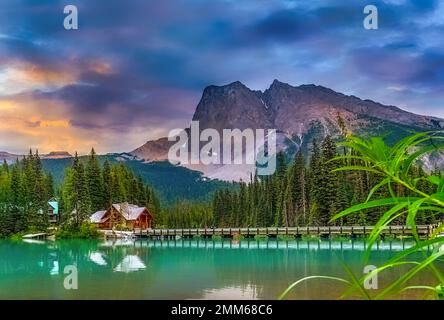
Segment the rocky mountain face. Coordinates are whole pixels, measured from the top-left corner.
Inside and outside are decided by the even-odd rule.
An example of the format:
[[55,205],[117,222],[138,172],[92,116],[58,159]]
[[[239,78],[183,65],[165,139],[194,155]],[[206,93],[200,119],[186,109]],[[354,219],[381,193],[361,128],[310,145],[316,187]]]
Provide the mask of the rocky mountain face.
[[129,153],[140,159],[148,161],[162,161],[168,159],[168,151],[170,147],[175,143],[167,140],[169,139],[165,137],[166,138],[161,138],[157,140],[149,141],[140,147]]
[[363,124],[356,120],[358,119],[372,117],[381,120],[428,129],[438,129],[444,127],[444,120],[436,118],[417,115],[400,109],[396,107],[383,105],[369,100],[362,100],[354,96],[349,96],[342,94],[321,86],[311,85],[303,85],[296,87],[275,80],[271,86],[263,94],[265,102],[273,109],[274,115],[274,123],[275,127],[291,132],[295,132],[299,129],[298,124],[303,123],[308,130],[307,124],[314,121],[329,122],[337,122],[338,114],[344,119],[346,124],[354,126]]
[[321,86],[311,85],[303,85],[295,87],[275,80],[269,88],[263,92],[251,90],[238,81],[225,86],[210,86],[206,88],[193,116],[193,120],[200,121],[200,128],[213,128],[218,130],[236,128],[243,129],[247,128],[258,129],[275,128],[292,135],[299,132],[305,133],[310,129],[312,122],[319,122],[324,126],[337,124],[339,115],[343,119],[350,130],[371,124],[370,117],[384,121],[430,130],[444,128],[444,119],[417,115],[392,106],[387,106],[368,100],[362,100],[354,96],[348,96]]
[[[444,119],[419,115],[408,112],[394,106],[388,106],[369,100],[363,100],[354,96],[348,96],[321,86],[311,85],[292,86],[275,80],[265,92],[251,90],[240,82],[236,82],[223,86],[210,86],[205,89],[195,112],[192,120],[199,121],[200,130],[212,127],[220,132],[224,129],[264,129],[275,128],[285,139],[284,148],[292,146],[291,142],[307,151],[311,140],[315,137],[320,139],[327,134],[338,135],[345,129],[356,134],[368,134],[372,135],[388,133],[394,141],[411,131],[438,130],[444,128]],[[141,147],[131,152],[136,157],[150,161],[167,160],[168,149],[172,144],[166,137],[155,141],[149,141]],[[204,168],[200,167],[196,168],[211,177],[224,178],[213,174],[222,169],[217,166]],[[234,176],[231,169],[230,179]]]
[[71,154],[65,151],[52,151],[51,153],[45,154],[41,156],[44,159],[56,159],[71,158],[72,156]]
[[258,91],[252,91],[240,82],[235,82],[225,86],[210,86],[205,89],[193,117],[192,121],[199,121],[200,129],[213,128],[220,132],[224,129],[232,129],[237,128],[242,130],[247,128],[258,129],[263,129],[274,128],[273,110],[269,108],[264,101],[262,92]]

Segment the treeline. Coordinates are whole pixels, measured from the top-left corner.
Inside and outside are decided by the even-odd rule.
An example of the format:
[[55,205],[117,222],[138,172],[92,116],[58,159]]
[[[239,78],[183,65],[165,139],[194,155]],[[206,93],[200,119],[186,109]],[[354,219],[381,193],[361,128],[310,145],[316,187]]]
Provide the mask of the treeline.
[[121,162],[111,165],[107,160],[101,167],[94,149],[85,160],[75,155],[72,164],[66,171],[64,179],[60,187],[55,188],[52,176],[43,170],[42,163],[38,153],[33,154],[31,150],[29,155],[9,166],[5,160],[0,168],[0,236],[6,236],[32,230],[44,230],[49,225],[47,212],[49,208],[48,201],[55,196],[59,203],[59,215],[61,223],[79,226],[88,219],[91,214],[99,210],[105,210],[113,203],[126,202],[150,208],[155,213],[160,211],[160,203],[152,187],[144,184],[141,177],[137,176]]
[[28,230],[45,228],[48,224],[48,219],[47,215],[41,213],[46,212],[48,206],[47,201],[54,196],[54,190],[53,179],[51,175],[44,172],[41,160],[38,153],[34,154],[30,151],[29,155],[12,165],[8,165],[5,160],[0,169],[0,236],[6,236]]
[[165,207],[162,211],[159,211],[155,218],[155,228],[203,228],[213,226],[213,216],[211,203],[203,202],[197,202],[199,203],[185,201],[181,201],[169,207]]
[[[255,177],[248,183],[241,183],[239,190],[227,189],[216,192],[212,203],[213,219],[213,224],[220,227],[298,226],[313,225],[329,225],[329,220],[337,213],[355,204],[365,201],[370,191],[379,181],[374,174],[362,171],[334,171],[339,167],[350,165],[367,166],[353,159],[353,153],[347,163],[334,160],[338,155],[338,148],[331,136],[326,136],[321,145],[314,139],[308,161],[299,150],[288,166],[283,152],[277,155],[277,167],[275,172],[272,176]],[[334,223],[344,225],[371,225],[375,223],[383,212],[379,208],[345,218]],[[419,185],[423,190],[432,194],[434,186],[430,184],[421,182],[427,174],[417,165],[411,169],[412,179],[417,179]],[[408,196],[409,192],[399,185],[393,185],[390,191],[387,187],[378,190],[374,197],[387,195],[391,192],[399,196]],[[418,215],[418,223],[435,223],[435,218],[431,215],[423,212]],[[345,148],[341,154],[348,154]],[[439,176],[439,171],[432,173]],[[395,219],[394,223],[401,222]]]

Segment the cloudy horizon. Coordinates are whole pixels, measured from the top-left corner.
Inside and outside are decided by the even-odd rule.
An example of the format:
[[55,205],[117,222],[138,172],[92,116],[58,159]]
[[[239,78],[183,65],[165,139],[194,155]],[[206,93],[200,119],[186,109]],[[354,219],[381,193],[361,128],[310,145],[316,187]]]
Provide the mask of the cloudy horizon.
[[[282,0],[211,0],[128,1],[110,0],[105,2],[97,0],[59,1],[4,0],[0,4],[0,151],[23,154],[32,148],[44,153],[60,150],[85,154],[93,147],[100,153],[130,151],[148,141],[167,135],[170,129],[188,126],[205,86],[222,85],[238,81],[255,90],[266,90],[275,78],[292,85],[312,84],[321,85],[342,93],[391,105],[416,113],[444,118],[444,3],[436,0],[415,0],[355,1],[351,3],[329,0],[300,1]],[[79,30],[63,29],[63,7],[68,4],[77,5],[79,12]],[[363,8],[368,4],[375,4],[379,12],[379,30],[363,29]]]

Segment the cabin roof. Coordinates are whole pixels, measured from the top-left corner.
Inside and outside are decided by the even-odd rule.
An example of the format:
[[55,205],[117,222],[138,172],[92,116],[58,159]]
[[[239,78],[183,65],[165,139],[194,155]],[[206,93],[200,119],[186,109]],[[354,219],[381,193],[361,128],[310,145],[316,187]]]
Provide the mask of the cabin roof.
[[53,199],[52,199],[47,203],[53,208],[53,212],[56,216],[58,214],[59,206],[57,201]]
[[139,207],[135,205],[131,204],[123,205],[125,204],[119,203],[118,204],[114,204],[112,205],[116,210],[120,212],[125,219],[129,221],[135,220],[146,210],[148,210],[144,207]]
[[91,215],[90,220],[91,223],[98,223],[102,222],[102,220],[106,213],[106,211],[98,211]]
[[[149,210],[145,207],[141,207],[131,204],[118,203],[116,204],[112,204],[112,208],[119,212],[126,221],[133,221],[138,219],[142,213],[146,212],[152,216]],[[90,223],[102,223],[108,220],[110,216],[106,213],[111,209],[107,209],[109,210],[98,211],[90,216]]]

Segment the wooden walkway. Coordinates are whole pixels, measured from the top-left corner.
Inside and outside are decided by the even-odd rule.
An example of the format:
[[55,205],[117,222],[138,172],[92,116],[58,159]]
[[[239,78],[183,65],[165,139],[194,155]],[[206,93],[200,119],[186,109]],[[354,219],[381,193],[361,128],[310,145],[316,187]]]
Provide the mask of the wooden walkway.
[[[273,227],[263,228],[214,228],[184,229],[146,229],[148,230],[135,229],[133,233],[135,237],[152,238],[156,239],[163,238],[188,238],[196,236],[207,237],[218,236],[226,238],[231,238],[235,236],[241,235],[247,238],[251,238],[257,235],[262,236],[266,236],[272,238],[279,236],[288,236],[297,238],[304,236],[317,236],[321,237],[344,236],[348,236],[352,237],[359,236],[365,236],[370,234],[375,226],[327,226],[309,227],[281,227],[277,228]],[[413,236],[411,227],[400,225],[388,226],[381,232],[381,236]],[[420,237],[427,238],[433,231],[436,225],[418,225],[417,232]]]
[[44,239],[49,235],[46,233],[39,233],[35,234],[27,234],[21,237],[24,239]]

